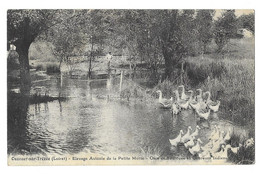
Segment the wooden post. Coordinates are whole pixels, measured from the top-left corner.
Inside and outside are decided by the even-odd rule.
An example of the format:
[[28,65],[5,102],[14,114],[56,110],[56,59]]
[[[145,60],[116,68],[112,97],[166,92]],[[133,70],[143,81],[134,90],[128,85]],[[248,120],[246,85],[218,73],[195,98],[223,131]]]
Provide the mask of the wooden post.
[[181,67],[181,84],[183,84],[184,80],[183,82],[183,78],[184,68],[183,70],[184,66],[184,62],[182,62]]
[[124,71],[121,71],[120,80],[120,84],[119,91],[121,94],[122,88],[123,75]]

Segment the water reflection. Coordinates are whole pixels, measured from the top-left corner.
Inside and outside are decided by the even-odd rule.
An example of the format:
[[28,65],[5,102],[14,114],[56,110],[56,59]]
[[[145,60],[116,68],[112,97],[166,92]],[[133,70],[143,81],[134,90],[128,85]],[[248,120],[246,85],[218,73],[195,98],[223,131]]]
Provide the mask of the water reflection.
[[183,145],[176,149],[170,147],[169,139],[173,139],[178,135],[180,130],[183,130],[185,134],[189,125],[194,130],[198,124],[201,126],[200,137],[203,142],[207,142],[207,136],[212,128],[212,124],[219,118],[216,114],[212,114],[212,120],[208,123],[197,119],[192,110],[183,111],[177,116],[172,116],[170,111],[157,108],[156,104],[153,106],[148,106],[139,102],[131,103],[117,99],[107,100],[106,96],[102,98],[100,95],[106,95],[110,92],[113,81],[108,84],[106,81],[86,81],[80,80],[62,79],[62,83],[54,79],[44,83],[40,82],[38,86],[43,85],[48,87],[52,95],[61,95],[71,97],[65,102],[57,101],[29,105],[29,101],[28,97],[10,98],[10,102],[8,102],[8,151],[13,153],[18,152],[45,154],[53,153],[58,154],[73,154],[85,151],[102,154],[106,154],[110,153],[115,154],[139,154],[152,148],[158,148],[160,155],[167,155],[179,157],[188,155]]

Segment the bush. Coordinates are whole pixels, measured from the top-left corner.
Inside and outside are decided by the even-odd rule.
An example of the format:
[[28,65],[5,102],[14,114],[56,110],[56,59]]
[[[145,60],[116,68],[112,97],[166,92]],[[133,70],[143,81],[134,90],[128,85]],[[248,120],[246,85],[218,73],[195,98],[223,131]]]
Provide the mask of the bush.
[[60,68],[56,65],[47,65],[46,71],[48,75],[49,74],[60,73]]

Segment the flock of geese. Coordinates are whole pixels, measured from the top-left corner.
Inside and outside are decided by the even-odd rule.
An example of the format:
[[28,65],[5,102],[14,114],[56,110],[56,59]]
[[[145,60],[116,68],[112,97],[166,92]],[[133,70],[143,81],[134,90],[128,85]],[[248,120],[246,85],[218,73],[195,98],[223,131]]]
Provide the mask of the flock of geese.
[[[205,146],[202,141],[198,136],[201,129],[198,124],[193,132],[191,126],[187,127],[187,132],[184,134],[183,130],[180,131],[177,137],[173,139],[169,139],[171,146],[176,147],[180,145],[184,146],[191,155],[199,157],[201,159],[227,159],[229,150],[236,155],[242,146],[246,148],[254,144],[253,138],[249,139],[245,141],[244,145],[240,144],[237,146],[231,146],[231,137],[230,130],[226,131],[221,131],[220,128],[215,125],[213,130],[209,133],[211,134],[205,140]],[[199,117],[203,119],[208,120],[211,111],[214,112],[218,112],[220,105],[220,100],[215,101],[211,100],[211,95],[210,91],[203,92],[201,89],[197,89],[195,93],[192,89],[186,92],[183,84],[177,88],[181,88],[180,93],[178,89],[174,91],[175,99],[173,95],[170,99],[164,99],[162,93],[159,89],[155,92],[159,94],[159,103],[162,108],[171,109],[173,116],[179,114],[182,110],[193,109]]]
[[[162,97],[162,92],[159,90],[155,91],[159,94],[159,104],[164,108],[172,109],[172,115],[176,115],[182,110],[190,109],[194,109],[200,118],[202,118],[206,120],[208,119],[211,111],[216,112],[219,110],[220,102],[219,100],[215,101],[211,100],[211,95],[210,91],[207,91],[203,93],[201,89],[197,89],[198,93],[199,94],[195,95],[193,90],[186,91],[190,94],[186,94],[185,90],[184,85],[182,85],[178,87],[181,88],[181,92],[179,93],[178,89],[174,91],[175,96],[176,98],[171,97],[170,99],[166,99]],[[207,96],[207,100],[203,99],[203,98],[206,94]]]
[[197,155],[199,158],[204,159],[227,159],[228,157],[228,150],[230,149],[236,155],[241,146],[242,148],[242,144],[238,144],[240,145],[236,147],[231,147],[231,138],[230,131],[224,132],[225,131],[220,131],[219,127],[215,125],[213,130],[210,135],[208,139],[208,143],[202,146],[203,143],[200,138],[197,138],[200,128],[201,127],[197,126],[196,127],[195,131],[191,134],[192,128],[189,126],[185,135],[183,135],[183,130],[180,130],[179,135],[174,139],[169,139],[170,142],[172,146],[177,147],[177,145],[182,144],[183,144],[185,148],[189,151],[190,154],[194,156]]

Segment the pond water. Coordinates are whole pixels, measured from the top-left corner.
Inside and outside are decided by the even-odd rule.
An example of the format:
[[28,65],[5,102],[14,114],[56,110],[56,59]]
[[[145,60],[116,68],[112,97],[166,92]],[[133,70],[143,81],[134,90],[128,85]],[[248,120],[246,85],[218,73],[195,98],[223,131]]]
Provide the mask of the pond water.
[[8,110],[8,147],[9,153],[21,152],[31,154],[74,154],[88,152],[104,155],[111,154],[124,154],[145,155],[145,154],[176,157],[186,157],[189,155],[187,150],[182,146],[175,148],[171,147],[169,140],[176,137],[181,129],[186,133],[188,126],[192,126],[193,132],[198,124],[201,128],[199,135],[202,141],[206,143],[208,136],[213,128],[214,124],[218,124],[223,129],[234,128],[241,128],[221,119],[222,114],[211,114],[211,120],[207,121],[202,121],[197,119],[192,110],[183,111],[177,116],[172,116],[170,110],[160,109],[155,98],[154,105],[148,105],[140,101],[113,99],[107,100],[106,95],[110,93],[108,89],[106,80],[89,82],[84,80],[64,79],[61,85],[58,79],[52,79],[47,81],[35,83],[33,86],[44,86],[50,88],[50,96],[56,96],[60,93],[64,96],[71,97],[65,101],[56,101],[45,103],[35,104],[29,104],[26,100],[16,101],[16,105]]

